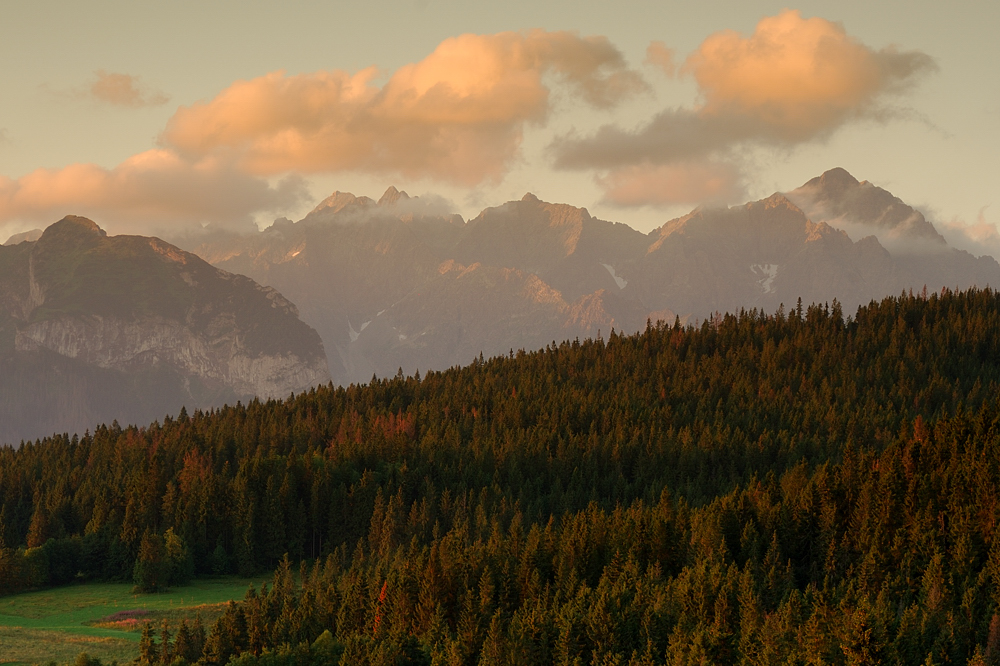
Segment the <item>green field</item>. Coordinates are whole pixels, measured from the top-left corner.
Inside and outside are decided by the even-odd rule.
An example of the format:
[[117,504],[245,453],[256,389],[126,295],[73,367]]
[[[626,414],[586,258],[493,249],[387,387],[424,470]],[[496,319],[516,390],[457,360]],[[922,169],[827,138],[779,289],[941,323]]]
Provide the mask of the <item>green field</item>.
[[[242,599],[250,582],[259,587],[262,581],[233,578],[204,579],[163,593],[132,594],[132,585],[124,583],[100,583],[82,584],[26,593],[0,598],[0,664],[68,663],[82,651],[107,663],[115,659],[120,663],[134,659],[138,654],[138,641],[142,623],[148,620],[158,629],[164,617],[174,626],[184,617],[192,619],[200,612],[207,628],[229,600]],[[132,610],[144,612],[138,621],[101,622],[113,614]]]

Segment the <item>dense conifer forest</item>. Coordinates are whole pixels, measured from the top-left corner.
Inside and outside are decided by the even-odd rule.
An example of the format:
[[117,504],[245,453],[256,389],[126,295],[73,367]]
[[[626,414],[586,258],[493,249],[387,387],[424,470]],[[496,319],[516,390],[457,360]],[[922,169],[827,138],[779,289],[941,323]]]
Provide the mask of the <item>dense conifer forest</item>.
[[263,664],[724,664],[999,663],[1000,654],[1000,423],[1000,293],[976,290],[895,296],[846,316],[837,304],[714,316],[697,327],[658,323],[635,335],[553,344],[541,351],[478,360],[468,367],[341,388],[323,387],[290,398],[180,415],[146,427],[101,426],[81,436],[60,436],[0,451],[0,593],[123,575],[149,591],[202,575],[275,571],[272,583],[232,605],[213,626],[148,628],[141,641],[142,660],[150,663]]

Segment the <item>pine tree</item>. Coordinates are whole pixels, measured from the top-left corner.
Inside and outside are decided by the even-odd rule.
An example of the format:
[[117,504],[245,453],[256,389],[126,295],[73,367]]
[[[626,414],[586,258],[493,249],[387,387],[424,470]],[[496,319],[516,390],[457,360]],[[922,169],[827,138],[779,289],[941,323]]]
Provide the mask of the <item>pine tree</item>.
[[144,622],[139,643],[139,661],[142,666],[152,666],[158,663],[158,656],[153,629],[149,622]]
[[167,580],[167,564],[162,540],[160,536],[147,529],[144,533],[141,541],[138,555],[133,572],[133,579],[136,591],[143,592],[153,592],[165,587]]
[[165,666],[169,666],[173,658],[176,654],[176,651],[171,649],[171,636],[168,622],[165,618],[162,623],[160,637],[160,663]]
[[190,663],[194,663],[200,656],[200,650],[196,650],[195,641],[186,619],[182,619],[177,631],[174,643],[173,652],[174,656],[183,658]]

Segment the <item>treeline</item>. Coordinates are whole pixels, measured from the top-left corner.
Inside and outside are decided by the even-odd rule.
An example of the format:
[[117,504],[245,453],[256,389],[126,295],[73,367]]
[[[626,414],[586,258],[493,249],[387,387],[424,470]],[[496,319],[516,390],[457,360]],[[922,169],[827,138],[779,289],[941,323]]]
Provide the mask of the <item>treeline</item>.
[[[990,662],[1000,657],[999,558],[993,546],[998,474],[994,413],[1000,376],[1000,294],[987,290],[888,298],[845,318],[837,305],[713,317],[697,328],[658,324],[637,335],[559,344],[421,377],[387,379],[348,388],[325,387],[288,399],[169,418],[145,428],[103,426],[81,437],[63,436],[0,451],[0,582],[4,593],[86,577],[109,579],[124,575],[149,590],[193,575],[278,569],[274,585],[235,605],[208,631],[200,659],[210,662],[318,663],[338,653],[346,663],[775,663],[859,663],[868,660]],[[150,642],[158,660],[174,659],[168,639],[166,651]],[[303,565],[297,580],[282,558]]]

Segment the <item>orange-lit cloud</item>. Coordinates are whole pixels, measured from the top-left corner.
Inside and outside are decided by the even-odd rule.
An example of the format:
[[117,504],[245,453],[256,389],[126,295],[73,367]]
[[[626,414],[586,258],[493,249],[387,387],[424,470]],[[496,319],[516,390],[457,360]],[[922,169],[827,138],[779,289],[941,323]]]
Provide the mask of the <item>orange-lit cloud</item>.
[[[822,140],[849,122],[860,120],[884,121],[893,116],[892,97],[905,92],[935,66],[932,58],[918,51],[903,52],[891,47],[876,51],[850,37],[841,25],[819,18],[804,19],[797,11],[785,10],[777,16],[762,19],[749,38],[728,30],[710,36],[685,61],[679,71],[694,78],[700,92],[699,106],[664,110],[637,131],[608,125],[589,136],[559,136],[550,146],[557,167],[571,169],[615,169],[616,176],[602,181],[618,189],[627,188],[622,176],[634,165],[703,165],[706,160],[719,161],[738,148],[759,145],[789,148],[809,141]],[[654,42],[647,55],[647,62],[672,64],[667,48]],[[651,196],[645,203],[663,203],[662,197]],[[636,169],[637,178],[648,170]],[[635,205],[644,203],[636,196]]]
[[596,179],[605,192],[605,201],[613,205],[622,206],[687,204],[716,202],[724,203],[741,198],[745,194],[739,170],[727,162],[697,161],[671,164],[643,164],[620,167]]
[[354,170],[430,178],[466,185],[499,180],[516,157],[525,124],[544,122],[550,110],[550,90],[545,78],[552,75],[566,83],[571,93],[594,107],[609,107],[645,87],[640,76],[628,68],[620,52],[603,37],[581,37],[571,32],[535,32],[461,36],[445,40],[424,60],[399,68],[381,88],[373,82],[378,72],[372,68],[353,74],[335,70],[292,76],[279,72],[234,84],[210,101],[178,109],[160,138],[162,143],[188,156],[226,155],[252,174],[269,175],[290,171],[323,172]]
[[669,77],[675,76],[677,68],[675,61],[674,62],[675,53],[674,49],[669,48],[661,41],[653,41],[648,47],[646,53],[645,63],[659,68]]
[[258,211],[283,210],[298,204],[305,196],[303,183],[296,179],[287,179],[273,187],[264,179],[243,174],[214,159],[191,163],[168,150],[157,149],[138,154],[110,170],[91,164],[75,164],[59,169],[39,169],[18,179],[0,177],[0,224],[13,221],[48,224],[70,213],[92,217],[101,224],[136,231],[137,222],[145,233],[153,228],[172,229],[185,225],[215,224],[248,226]]
[[884,95],[903,92],[914,84],[917,78],[935,67],[930,57],[920,52],[901,52],[893,47],[875,51],[848,36],[842,25],[819,18],[803,19],[798,11],[786,10],[777,16],[761,19],[752,37],[746,38],[733,31],[724,31],[711,36],[685,61],[684,70],[692,74],[704,98],[701,114],[719,116],[741,116],[755,119],[772,132],[772,138],[798,142],[827,134],[849,120],[877,114]]
[[96,78],[89,86],[87,94],[94,99],[117,106],[133,107],[154,106],[162,105],[169,101],[169,97],[161,92],[148,90],[141,84],[137,76],[120,73],[110,73],[99,69],[95,74]]

